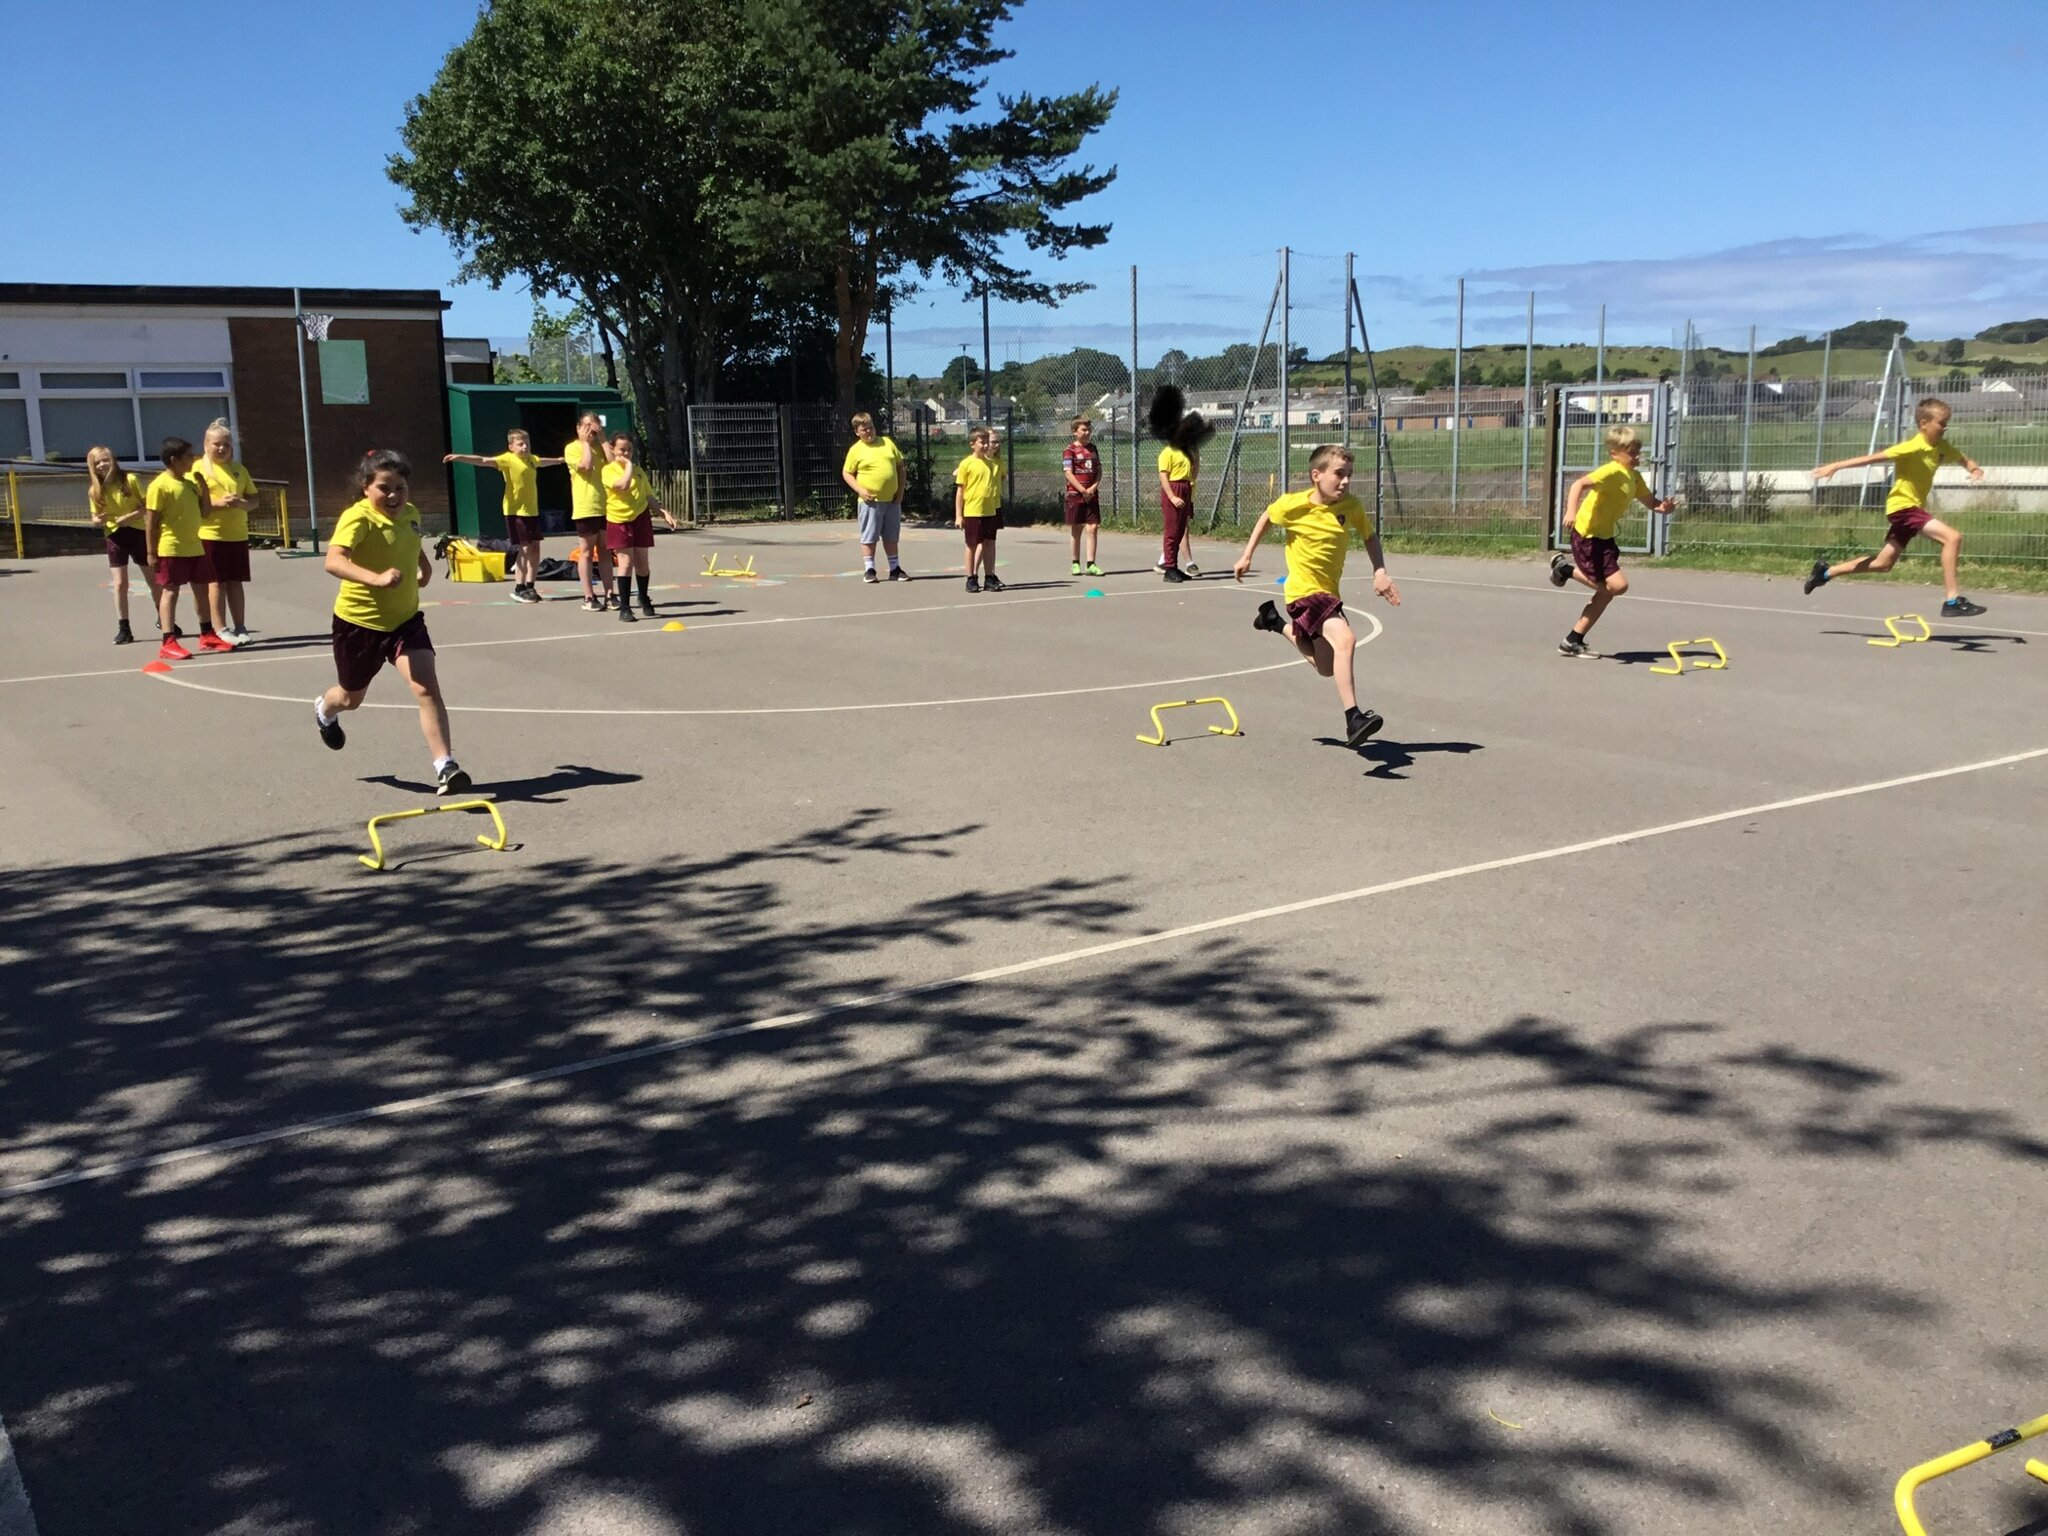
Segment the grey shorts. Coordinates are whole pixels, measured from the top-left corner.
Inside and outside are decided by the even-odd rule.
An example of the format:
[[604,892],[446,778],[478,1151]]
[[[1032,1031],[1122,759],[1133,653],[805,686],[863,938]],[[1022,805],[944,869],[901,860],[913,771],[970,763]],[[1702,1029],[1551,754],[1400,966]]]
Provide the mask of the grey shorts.
[[901,524],[901,502],[871,502],[863,501],[858,504],[858,541],[863,544],[892,543],[899,541]]

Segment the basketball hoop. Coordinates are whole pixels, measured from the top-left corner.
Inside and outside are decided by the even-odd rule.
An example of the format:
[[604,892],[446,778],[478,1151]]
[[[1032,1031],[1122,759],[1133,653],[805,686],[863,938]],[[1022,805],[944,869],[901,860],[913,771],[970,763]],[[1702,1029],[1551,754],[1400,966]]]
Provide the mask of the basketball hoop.
[[329,338],[329,332],[333,319],[333,315],[301,312],[298,318],[305,331],[306,338],[317,343],[326,342]]

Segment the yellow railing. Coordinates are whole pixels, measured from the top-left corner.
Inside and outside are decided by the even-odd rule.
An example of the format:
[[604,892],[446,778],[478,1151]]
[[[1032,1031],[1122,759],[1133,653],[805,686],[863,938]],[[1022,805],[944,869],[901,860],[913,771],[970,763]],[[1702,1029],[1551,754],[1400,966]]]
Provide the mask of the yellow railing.
[[[2048,1431],[2048,1414],[2021,1425],[2000,1431],[1986,1438],[1914,1467],[1901,1477],[1895,1488],[1895,1511],[1907,1536],[1928,1536],[1915,1507],[1915,1496],[1919,1488],[1928,1482],[1961,1469]],[[2048,1484],[2048,1464],[2030,1459],[2023,1469],[2031,1476]]]
[[[93,524],[84,471],[27,464],[8,465],[4,483],[6,517],[13,530],[17,559],[24,554],[23,524],[88,527]],[[257,480],[258,507],[248,513],[250,537],[292,547],[294,540],[286,485],[279,481]],[[146,487],[153,474],[146,468],[135,472]]]

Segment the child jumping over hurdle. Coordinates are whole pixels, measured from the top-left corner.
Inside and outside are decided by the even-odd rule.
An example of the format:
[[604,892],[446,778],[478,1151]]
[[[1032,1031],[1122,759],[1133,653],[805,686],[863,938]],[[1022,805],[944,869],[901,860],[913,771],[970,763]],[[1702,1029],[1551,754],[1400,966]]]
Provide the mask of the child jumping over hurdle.
[[565,464],[565,458],[539,458],[532,453],[529,433],[519,428],[507,433],[507,451],[494,456],[444,454],[443,463],[459,463],[498,470],[504,483],[502,507],[508,537],[515,549],[514,601],[535,605],[543,601],[536,588],[538,557],[543,535],[537,495],[538,469]]
[[339,716],[360,706],[370,685],[386,664],[394,665],[411,689],[419,708],[421,729],[433,761],[438,796],[467,792],[473,782],[453,758],[448,712],[438,681],[433,644],[420,607],[419,590],[432,579],[432,563],[421,547],[420,512],[409,500],[410,461],[392,450],[373,450],[360,462],[355,479],[363,497],[340,514],[329,540],[324,569],[340,581],[332,625],[332,646],[338,683],[314,701],[315,722],[322,742],[337,751],[347,744]]
[[1628,591],[1628,581],[1620,566],[1620,550],[1614,535],[1630,504],[1639,501],[1657,515],[1668,515],[1676,504],[1669,498],[1658,500],[1637,467],[1642,455],[1642,442],[1633,427],[1618,425],[1607,430],[1604,441],[1611,461],[1576,480],[1569,489],[1566,516],[1570,529],[1571,555],[1554,554],[1549,579],[1559,589],[1576,580],[1594,593],[1558,647],[1560,655],[1577,658],[1588,654],[1585,638],[1613,600]]
[[[1004,584],[995,574],[997,537],[1002,525],[1003,466],[996,455],[993,430],[978,426],[969,433],[970,454],[955,469],[955,525],[963,530],[965,545],[966,592],[1003,592]],[[977,578],[977,567],[985,574]]]
[[1889,572],[1915,536],[1924,535],[1938,543],[1946,597],[1940,613],[1949,618],[1973,617],[1988,611],[1959,593],[1958,565],[1963,536],[1960,531],[1929,514],[1927,506],[1935,473],[1943,463],[1961,464],[1973,482],[1983,479],[1983,469],[1945,439],[1952,408],[1944,401],[1930,396],[1917,402],[1915,435],[1877,453],[1821,465],[1812,474],[1817,485],[1842,471],[1891,462],[1894,478],[1886,502],[1888,526],[1885,542],[1878,552],[1832,565],[1817,558],[1803,587],[1807,595],[1837,576]]
[[1374,591],[1391,605],[1400,606],[1400,595],[1386,568],[1380,539],[1361,503],[1348,492],[1355,462],[1351,448],[1329,443],[1314,449],[1310,462],[1311,489],[1278,498],[1262,513],[1232,571],[1240,584],[1269,525],[1283,530],[1287,573],[1284,589],[1285,617],[1270,599],[1261,603],[1253,628],[1283,634],[1323,676],[1332,678],[1345,713],[1345,741],[1354,748],[1361,745],[1383,727],[1379,713],[1359,707],[1354,683],[1356,638],[1344,610],[1340,587],[1352,531],[1358,534],[1372,563]]

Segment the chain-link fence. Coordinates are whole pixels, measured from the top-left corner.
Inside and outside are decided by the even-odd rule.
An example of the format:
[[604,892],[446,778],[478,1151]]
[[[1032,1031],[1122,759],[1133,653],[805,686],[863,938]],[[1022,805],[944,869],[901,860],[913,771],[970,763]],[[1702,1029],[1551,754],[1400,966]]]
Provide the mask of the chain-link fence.
[[845,516],[853,500],[840,475],[850,431],[840,432],[830,405],[721,404],[692,406],[688,412],[691,457],[686,504],[691,520],[704,523]]

